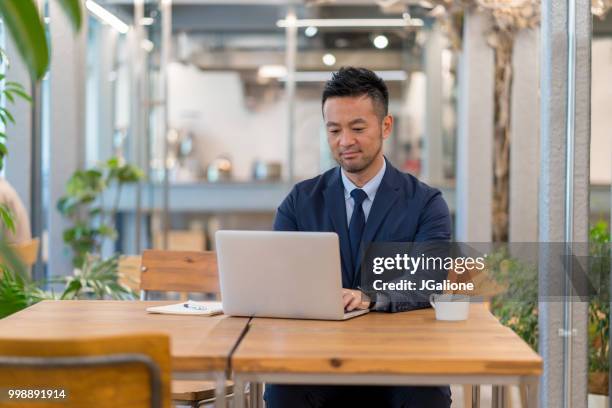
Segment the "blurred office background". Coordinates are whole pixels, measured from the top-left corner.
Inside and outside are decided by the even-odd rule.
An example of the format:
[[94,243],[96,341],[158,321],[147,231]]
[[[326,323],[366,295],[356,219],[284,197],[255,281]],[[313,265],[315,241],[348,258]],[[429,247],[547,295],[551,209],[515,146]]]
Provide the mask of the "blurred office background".
[[[496,221],[492,213],[494,149],[496,85],[494,52],[486,35],[491,26],[483,10],[464,17],[459,47],[452,28],[435,3],[395,1],[172,1],[87,1],[87,22],[76,38],[52,2],[41,2],[54,57],[49,72],[34,90],[34,111],[24,103],[17,112],[20,137],[10,141],[6,176],[19,193],[33,217],[34,235],[44,237],[43,260],[37,273],[68,270],[69,262],[61,236],[66,221],[56,210],[56,202],[65,192],[65,183],[73,172],[114,157],[142,168],[146,176],[143,182],[122,187],[117,222],[120,234],[109,251],[138,254],[145,248],[212,249],[217,228],[270,228],[276,208],[293,183],[316,175],[335,165],[328,150],[321,115],[320,95],[330,72],[344,65],[366,66],[378,72],[390,85],[390,112],[396,119],[393,135],[384,147],[387,158],[396,166],[441,189],[453,213],[455,238],[473,242],[497,239],[491,232]],[[508,203],[504,240],[529,242],[538,240],[538,177],[540,169],[539,33],[536,27],[519,31],[513,53],[509,116]],[[592,106],[590,172],[590,221],[609,220],[612,137],[610,133],[612,19],[594,19],[592,38]],[[7,73],[10,78],[27,80],[25,68],[17,60]]]
[[[42,238],[42,253],[33,271],[36,280],[73,272],[65,231],[75,222],[57,209],[57,203],[72,187],[66,185],[76,171],[93,168],[111,159],[143,169],[142,181],[109,186],[100,204],[119,233],[103,243],[102,254],[139,255],[146,248],[214,250],[214,232],[219,229],[270,229],[276,208],[295,182],[314,176],[335,165],[328,151],[320,104],[322,87],[332,71],[349,64],[374,69],[389,85],[395,130],[385,146],[386,157],[397,167],[442,190],[452,214],[454,239],[471,242],[587,241],[594,228],[609,234],[612,165],[612,17],[610,0],[594,1],[590,15],[580,15],[572,28],[562,26],[550,16],[567,9],[554,2],[540,13],[540,2],[475,1],[462,8],[458,2],[419,0],[139,0],[87,0],[85,24],[76,36],[54,0],[37,0],[52,47],[51,66],[41,81],[34,84],[4,28],[0,36],[12,66],[4,67],[8,79],[22,83],[34,103],[18,102],[11,108],[16,124],[9,124],[8,157],[4,174],[18,193],[30,215],[33,236]],[[572,116],[575,136],[573,196],[567,196],[565,125]],[[578,37],[577,57],[573,60],[557,50],[569,29]],[[562,216],[568,198],[576,211],[571,222]],[[573,236],[562,235],[573,224]]]

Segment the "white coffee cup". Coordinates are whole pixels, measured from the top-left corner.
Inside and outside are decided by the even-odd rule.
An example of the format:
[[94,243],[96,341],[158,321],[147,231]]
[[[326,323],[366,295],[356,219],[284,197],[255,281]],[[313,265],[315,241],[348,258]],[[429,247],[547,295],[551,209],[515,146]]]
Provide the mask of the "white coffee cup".
[[431,294],[429,300],[431,305],[435,310],[436,319],[446,321],[454,321],[467,320],[469,315],[469,309],[470,299],[467,295],[444,294]]

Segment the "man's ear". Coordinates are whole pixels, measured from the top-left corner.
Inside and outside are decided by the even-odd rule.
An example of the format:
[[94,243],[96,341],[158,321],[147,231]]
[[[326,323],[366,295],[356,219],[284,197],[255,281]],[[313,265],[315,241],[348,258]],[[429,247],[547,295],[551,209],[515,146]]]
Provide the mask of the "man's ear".
[[391,134],[393,129],[393,123],[394,121],[392,115],[388,115],[383,118],[382,125],[382,133],[383,139],[387,139]]

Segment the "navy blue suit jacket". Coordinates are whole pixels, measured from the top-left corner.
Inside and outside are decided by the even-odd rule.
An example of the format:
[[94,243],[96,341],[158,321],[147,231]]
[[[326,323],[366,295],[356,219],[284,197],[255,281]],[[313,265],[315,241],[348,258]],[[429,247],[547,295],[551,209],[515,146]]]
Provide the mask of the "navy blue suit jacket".
[[[363,234],[362,249],[370,242],[414,242],[449,241],[451,236],[451,222],[448,207],[439,190],[426,185],[413,176],[399,171],[387,162],[387,167],[371,208]],[[319,231],[336,232],[339,237],[342,266],[342,282],[344,288],[357,288],[361,276],[350,273],[354,268],[349,241],[344,188],[338,166],[316,177],[296,184],[278,208],[274,223],[274,229],[280,231]],[[427,306],[423,302],[408,298],[398,299],[389,293],[390,302],[387,311],[391,312],[408,310]]]

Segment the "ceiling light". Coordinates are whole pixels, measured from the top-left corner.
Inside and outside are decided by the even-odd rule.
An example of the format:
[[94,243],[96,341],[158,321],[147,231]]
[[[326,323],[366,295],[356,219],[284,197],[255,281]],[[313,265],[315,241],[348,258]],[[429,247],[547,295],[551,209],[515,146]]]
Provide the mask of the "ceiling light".
[[154,18],[150,17],[144,17],[140,20],[140,24],[143,26],[150,26],[154,24],[155,20]]
[[382,19],[303,19],[299,20],[294,18],[277,21],[276,25],[279,27],[325,27],[422,27],[424,22],[420,19],[412,19],[408,20],[404,19],[392,19],[388,18]]
[[110,25],[121,34],[126,34],[129,30],[129,26],[109,11],[92,0],[86,0],[86,6],[89,11],[102,22]]
[[385,36],[383,35],[379,35],[375,37],[373,41],[374,46],[379,49],[383,49],[387,47],[389,43],[388,38]]
[[287,76],[287,68],[283,65],[264,65],[258,68],[258,77],[263,78],[282,78]]
[[317,34],[318,30],[317,27],[312,26],[308,26],[305,30],[305,35],[308,37],[313,37]]
[[324,55],[323,54],[322,60],[325,65],[329,66],[333,66],[336,62],[336,57],[332,54],[328,53]]

